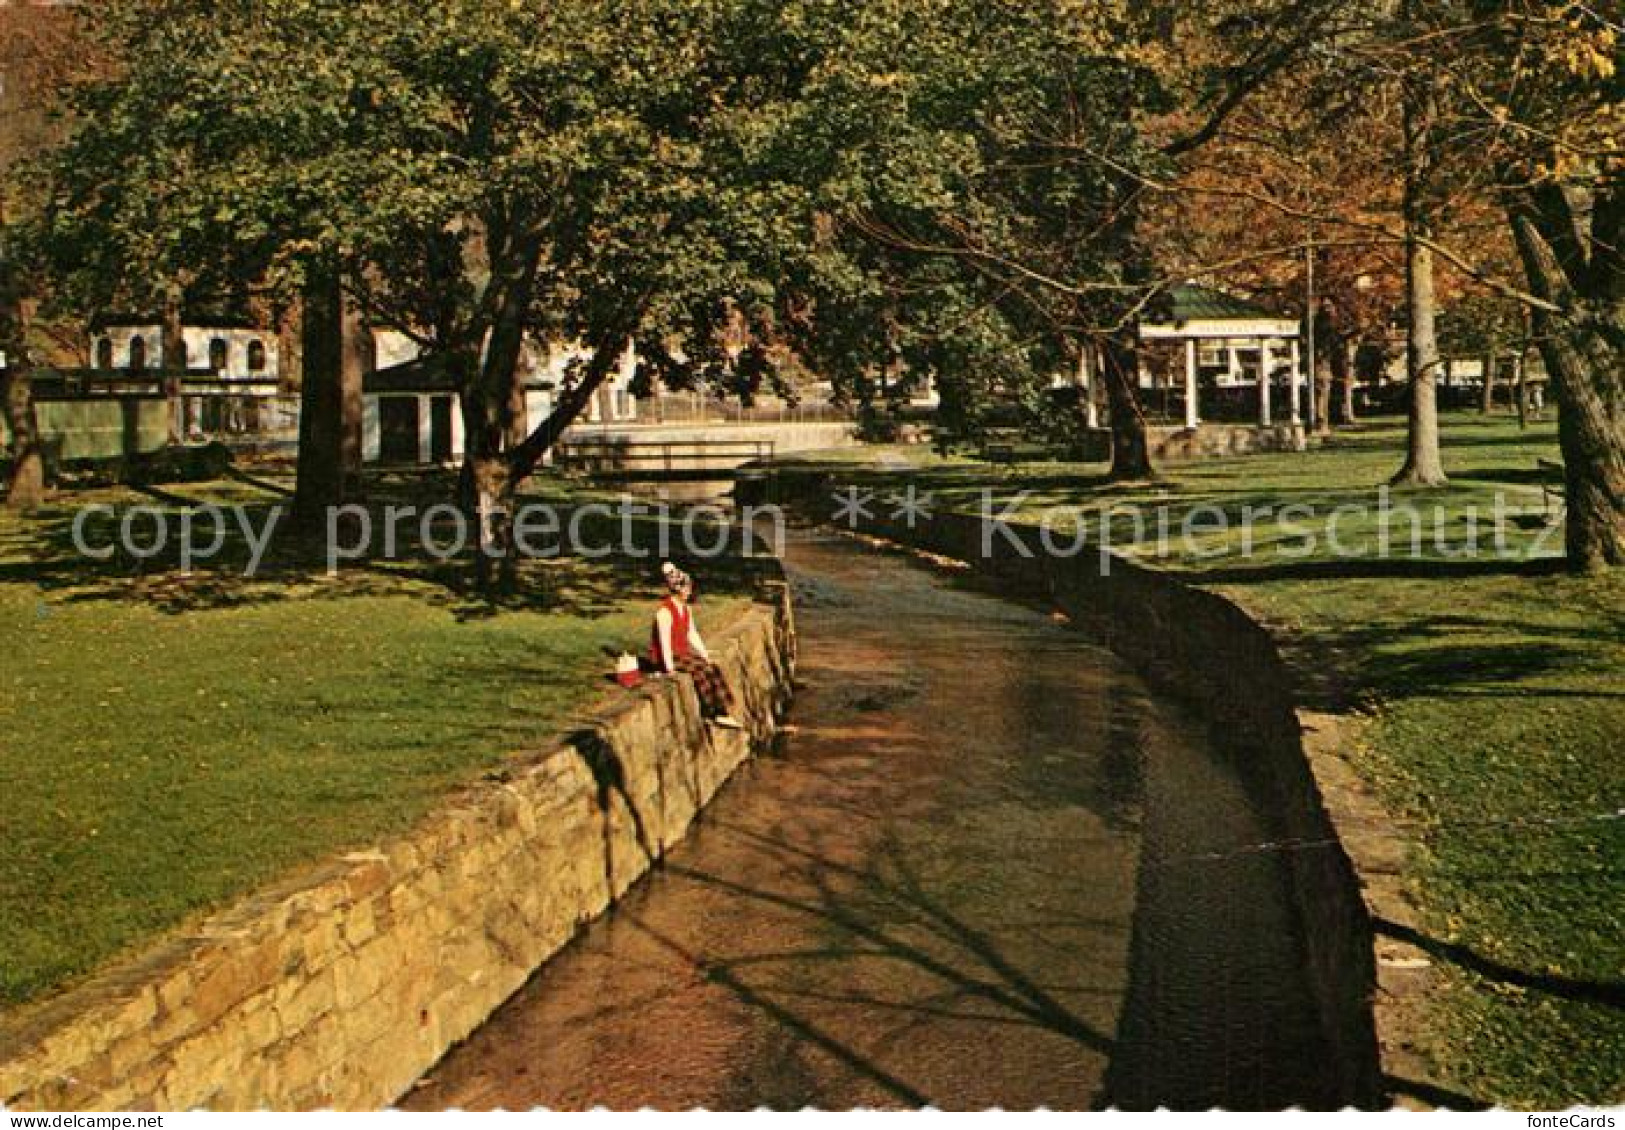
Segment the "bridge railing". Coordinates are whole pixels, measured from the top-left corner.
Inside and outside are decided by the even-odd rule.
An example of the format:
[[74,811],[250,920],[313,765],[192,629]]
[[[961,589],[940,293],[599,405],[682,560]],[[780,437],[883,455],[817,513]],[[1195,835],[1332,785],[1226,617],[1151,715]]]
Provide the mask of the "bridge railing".
[[775,457],[777,442],[766,439],[714,440],[661,440],[622,436],[581,436],[565,441],[554,449],[554,463],[561,469],[602,476],[664,478],[692,478],[710,475],[724,477],[743,464],[771,462]]
[[804,402],[793,405],[783,402],[744,406],[735,401],[679,393],[639,399],[637,423],[685,423],[830,423],[851,422],[852,414],[849,410],[823,402]]

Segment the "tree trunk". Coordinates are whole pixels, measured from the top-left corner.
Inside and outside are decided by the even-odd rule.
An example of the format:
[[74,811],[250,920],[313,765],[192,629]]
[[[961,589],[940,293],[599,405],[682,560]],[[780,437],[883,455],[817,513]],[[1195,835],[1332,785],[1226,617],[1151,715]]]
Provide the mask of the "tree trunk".
[[1112,457],[1109,479],[1118,481],[1154,478],[1156,473],[1150,455],[1146,421],[1137,393],[1137,355],[1132,340],[1114,336],[1106,341],[1101,351],[1103,375],[1108,404],[1108,421],[1112,434]]
[[1392,480],[1395,485],[1438,486],[1447,482],[1441,459],[1436,384],[1439,362],[1434,324],[1435,302],[1432,251],[1412,238],[1407,247],[1407,373],[1410,393],[1407,458]]
[[4,399],[5,422],[10,435],[12,460],[7,485],[6,503],[9,508],[26,513],[38,508],[43,503],[45,482],[42,444],[31,394],[30,372],[25,358],[7,347],[6,367],[0,369],[0,393]]
[[1498,359],[1493,349],[1486,353],[1482,361],[1482,373],[1481,414],[1487,415],[1492,413],[1494,406],[1494,392],[1497,373]]
[[345,499],[345,393],[344,306],[337,267],[327,262],[312,262],[307,268],[301,311],[301,348],[302,370],[300,428],[293,518],[297,527],[306,532],[322,531],[329,508],[341,506]]
[[1354,397],[1356,374],[1353,356],[1353,341],[1340,339],[1332,356],[1333,379],[1339,395],[1337,423],[1346,426],[1357,423]]
[[[468,390],[460,399],[464,425],[464,461],[460,482],[462,507],[475,525],[475,580],[480,590],[490,592],[499,578],[492,568],[500,562],[500,582],[505,586],[513,581],[515,564],[511,559],[511,520],[516,484],[510,474],[504,448],[507,431],[507,399],[484,395],[477,377],[466,386]],[[476,358],[464,361],[466,367],[478,367]]]
[[510,450],[522,444],[530,432],[525,382],[517,371],[511,383],[507,415],[509,423],[505,440],[506,447]]
[[1312,434],[1319,437],[1329,436],[1332,432],[1331,410],[1333,387],[1333,357],[1336,352],[1339,336],[1330,323],[1329,318],[1322,318],[1316,332],[1317,344],[1313,374],[1310,383],[1310,394],[1313,398],[1313,422]]
[[502,239],[485,302],[490,312],[490,330],[482,358],[468,357],[462,365],[467,374],[459,380],[465,431],[465,460],[461,481],[464,506],[476,524],[476,582],[484,592],[493,588],[493,563],[500,565],[499,583],[504,592],[512,588],[517,578],[517,561],[512,551],[512,524],[517,488],[523,477],[513,473],[508,452],[516,447],[515,410],[523,405],[519,371],[524,335],[542,249],[540,235],[527,230],[522,220],[517,220]]
[[1522,310],[1522,333],[1514,359],[1517,412],[1520,430],[1526,430],[1528,425],[1529,401],[1528,363],[1530,351],[1534,344],[1533,311],[1526,305]]
[[1332,420],[1331,413],[1334,383],[1331,371],[1330,359],[1317,359],[1317,374],[1313,389],[1315,416],[1312,434],[1318,437],[1326,437],[1332,435]]
[[1334,357],[1339,350],[1342,335],[1333,311],[1329,306],[1322,306],[1314,315],[1313,324],[1306,318],[1302,324],[1306,337],[1312,336],[1314,346],[1312,371],[1309,376],[1308,389],[1312,401],[1310,409],[1313,420],[1312,434],[1319,437],[1329,436],[1332,431],[1332,405]]
[[[1404,464],[1391,481],[1396,485],[1436,486],[1447,483],[1441,458],[1436,386],[1439,358],[1435,325],[1436,301],[1433,252],[1426,242],[1432,235],[1428,195],[1432,156],[1435,97],[1429,73],[1407,75],[1403,89],[1404,175],[1403,209],[1406,242],[1407,372],[1410,393],[1407,454]],[[1411,14],[1413,0],[1406,4],[1407,19]]]
[[365,381],[376,369],[376,356],[371,326],[359,304],[347,298],[344,302],[342,334],[342,370],[339,391],[339,428],[340,462],[346,498],[360,498],[363,493],[363,406]]
[[1570,566],[1580,571],[1625,565],[1625,265],[1619,243],[1625,235],[1625,187],[1587,206],[1592,232],[1583,236],[1574,205],[1559,187],[1547,186],[1529,191],[1512,216],[1515,238],[1532,292],[1558,309],[1535,309],[1534,329],[1557,404],[1567,499],[1566,549]]
[[0,368],[0,406],[10,438],[11,464],[7,481],[6,506],[27,513],[43,504],[45,482],[43,450],[32,395],[30,368],[31,360],[27,351],[23,306],[16,289],[16,285],[4,262],[0,260],[0,354],[4,355]]

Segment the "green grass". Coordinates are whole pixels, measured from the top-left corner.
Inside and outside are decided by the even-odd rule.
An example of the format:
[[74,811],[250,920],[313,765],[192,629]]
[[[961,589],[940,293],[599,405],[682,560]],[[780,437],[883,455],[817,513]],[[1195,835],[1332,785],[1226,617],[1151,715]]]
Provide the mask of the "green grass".
[[[1625,1100],[1625,819],[1607,819],[1625,804],[1625,575],[1575,577],[1557,570],[1562,534],[1545,525],[1535,459],[1558,457],[1551,423],[1522,432],[1508,420],[1455,414],[1444,421],[1448,489],[1396,492],[1392,501],[1419,506],[1427,520],[1419,553],[1411,553],[1408,519],[1392,522],[1394,553],[1379,559],[1376,491],[1401,460],[1403,429],[1392,421],[1363,426],[1318,450],[1168,467],[1161,482],[1126,488],[1104,484],[1102,467],[1035,463],[1009,468],[928,459],[906,473],[942,507],[980,510],[985,489],[1001,504],[1020,498],[1020,516],[1104,529],[1123,550],[1234,597],[1279,630],[1301,675],[1308,706],[1361,715],[1363,740],[1352,754],[1406,837],[1418,845],[1406,876],[1425,918],[1425,944],[1447,976],[1423,1044],[1441,1083],[1482,1102],[1539,1108]],[[1267,516],[1252,521],[1252,554],[1242,554],[1244,510],[1290,502],[1312,505],[1322,517],[1338,505],[1371,508],[1342,525],[1346,545],[1370,541],[1366,554],[1342,558]],[[1140,538],[1127,515],[1104,522],[1101,509],[1129,504],[1167,511],[1174,537],[1159,545],[1152,518]],[[1231,523],[1223,532],[1209,510],[1190,539],[1180,536],[1183,519],[1203,507],[1217,508]],[[1479,514],[1480,557],[1452,558],[1466,543],[1469,512]],[[1503,548],[1496,550],[1489,524],[1499,492],[1504,500]],[[1434,506],[1442,507],[1442,548],[1430,519]],[[877,486],[901,471],[875,472]]]
[[1426,919],[1431,950],[1449,978],[1436,1028],[1423,1036],[1438,1076],[1464,1095],[1512,1106],[1554,1109],[1578,1101],[1618,1101],[1625,1093],[1625,820],[1604,818],[1625,805],[1625,577],[1491,576],[1444,579],[1399,578],[1267,583],[1231,593],[1294,633],[1299,658],[1335,655],[1342,679],[1367,701],[1370,721],[1356,761],[1419,850],[1411,863],[1411,886]]
[[[516,752],[538,749],[609,694],[605,648],[641,647],[655,592],[651,565],[546,561],[529,568],[523,597],[505,608],[483,605],[422,563],[355,569],[333,580],[297,561],[276,561],[265,580],[248,584],[224,570],[181,577],[171,570],[91,569],[62,550],[63,525],[79,501],[132,501],[118,490],[73,497],[34,520],[0,519],[0,977],[0,1005],[24,1001],[88,972],[121,951],[296,867],[407,827],[448,791],[495,769]],[[702,605],[705,625],[718,627],[745,607],[745,597],[720,590]],[[174,488],[194,500],[224,497],[231,483]],[[268,499],[250,490],[234,499],[263,505]]]
[[[1318,522],[1341,506],[1336,532],[1344,545],[1375,555],[1382,538],[1384,499],[1390,510],[1387,536],[1392,558],[1442,560],[1461,553],[1470,542],[1469,515],[1476,515],[1478,545],[1485,555],[1492,553],[1498,497],[1505,520],[1500,524],[1507,555],[1519,558],[1550,556],[1561,552],[1561,530],[1545,526],[1536,458],[1556,458],[1554,427],[1549,422],[1521,433],[1513,423],[1450,416],[1447,460],[1453,481],[1447,491],[1382,488],[1397,466],[1401,433],[1392,425],[1366,425],[1307,452],[1271,454],[1167,466],[1157,481],[1125,486],[1105,482],[1105,465],[1058,463],[987,464],[918,447],[888,447],[861,460],[853,449],[805,457],[808,465],[882,480],[902,473],[944,508],[993,511],[1026,522],[1050,521],[1058,530],[1082,526],[1096,545],[1105,531],[1113,547],[1146,562],[1203,576],[1222,566],[1226,573],[1258,569],[1274,571],[1338,557]],[[1283,522],[1282,506],[1309,507]],[[1445,519],[1435,531],[1434,508],[1442,508]],[[1420,528],[1422,542],[1412,554],[1413,530]],[[1414,525],[1409,509],[1420,512],[1421,527]]]

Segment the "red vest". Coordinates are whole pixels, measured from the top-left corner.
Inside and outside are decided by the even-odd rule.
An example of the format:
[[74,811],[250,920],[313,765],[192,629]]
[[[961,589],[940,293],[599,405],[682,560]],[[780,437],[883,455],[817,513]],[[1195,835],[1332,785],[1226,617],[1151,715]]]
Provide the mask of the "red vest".
[[[672,618],[671,637],[674,664],[689,654],[689,640],[692,612],[686,604],[680,604],[673,598],[668,597],[661,606],[669,612]],[[653,666],[660,670],[665,670],[658,620],[652,627],[650,653],[650,659]]]

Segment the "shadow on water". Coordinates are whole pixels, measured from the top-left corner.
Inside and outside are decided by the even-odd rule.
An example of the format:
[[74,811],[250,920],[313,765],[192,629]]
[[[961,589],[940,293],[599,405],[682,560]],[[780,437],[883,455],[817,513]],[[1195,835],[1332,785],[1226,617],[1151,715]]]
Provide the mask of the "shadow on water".
[[[979,1026],[1036,1028],[1069,1039],[1096,1053],[1111,1053],[1112,1040],[1073,1012],[1016,960],[1007,955],[997,939],[963,919],[930,893],[929,883],[903,862],[907,853],[902,844],[891,843],[885,870],[850,867],[782,840],[736,826],[709,832],[739,838],[806,882],[806,894],[791,898],[776,887],[747,886],[713,872],[677,866],[668,873],[726,894],[732,900],[787,912],[816,928],[815,936],[832,939],[822,945],[788,951],[756,952],[721,962],[683,949],[682,943],[644,924],[651,935],[751,1007],[762,1009],[790,1031],[825,1052],[903,1105],[953,1104],[952,1097],[922,1091],[847,1039],[823,1029],[812,1013],[833,1008],[883,1013],[897,1023],[950,1021]],[[937,990],[926,997],[900,997],[883,986],[771,980],[758,986],[751,975],[756,969],[838,964],[858,960],[901,967],[932,980]],[[796,1107],[808,1101],[805,1093],[786,1098],[781,1105]],[[738,1098],[745,1105],[765,1101],[760,1093]]]
[[[1141,843],[1127,993],[1098,1105],[1134,1109],[1280,1109],[1285,1107],[1336,1108],[1357,1098],[1340,1093],[1318,1007],[1307,980],[1303,932],[1283,854],[1259,848],[1287,838],[1268,801],[1273,791],[1244,735],[1208,732],[1189,742],[1166,742],[1150,726],[1150,703],[1139,681],[1112,681],[1099,771],[1110,786],[1090,804],[1117,826],[1137,829]],[[957,567],[945,577],[956,590],[998,596],[1037,610],[1052,607],[1048,592]],[[882,553],[918,558],[908,549],[885,545]]]
[[[1337,1107],[1353,1099],[1340,1093],[1316,1003],[1307,980],[1302,930],[1284,857],[1268,847],[1285,837],[1261,798],[1268,795],[1264,782],[1248,771],[1248,750],[1213,734],[1209,743],[1185,747],[1188,756],[1147,756],[1143,771],[1141,852],[1128,989],[1119,1025],[1117,1050],[1106,1076],[1105,1101],[1126,1109],[1279,1109],[1294,1105],[1312,1108]],[[1146,734],[1124,733],[1136,749],[1147,750]],[[1127,727],[1144,715],[1122,711]]]

